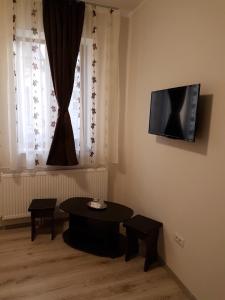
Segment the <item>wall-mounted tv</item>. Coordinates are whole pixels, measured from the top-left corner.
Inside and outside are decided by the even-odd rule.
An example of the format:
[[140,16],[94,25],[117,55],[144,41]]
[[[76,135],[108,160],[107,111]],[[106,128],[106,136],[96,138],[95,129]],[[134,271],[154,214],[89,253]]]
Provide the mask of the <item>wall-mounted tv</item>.
[[149,120],[149,133],[166,137],[194,142],[195,141],[196,123],[198,101],[200,92],[200,84],[195,84],[191,85],[166,89],[165,90],[153,91],[151,94],[150,119]]

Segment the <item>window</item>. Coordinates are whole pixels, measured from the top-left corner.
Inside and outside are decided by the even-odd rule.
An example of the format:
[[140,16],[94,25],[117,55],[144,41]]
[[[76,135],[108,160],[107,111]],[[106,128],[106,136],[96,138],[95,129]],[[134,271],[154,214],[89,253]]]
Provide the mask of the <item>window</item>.
[[[48,154],[55,128],[58,111],[58,106],[53,87],[48,59],[47,48],[44,39],[38,39],[24,38],[17,36],[15,44],[16,93],[17,111],[17,125],[18,153],[22,160],[27,160],[32,168],[32,161],[39,167],[44,165]],[[78,160],[80,157],[80,151],[81,147],[85,153],[90,152],[91,146],[91,138],[89,129],[91,125],[91,92],[91,72],[90,68],[92,61],[92,53],[93,51],[91,39],[82,39],[79,56],[77,62],[75,74],[74,87],[69,108]],[[81,96],[84,92],[82,98],[86,100],[81,103]]]
[[[73,130],[79,166],[94,166],[104,165],[108,162],[109,152],[114,161],[117,161],[118,134],[118,103],[119,99],[118,50],[120,14],[110,9],[105,9],[90,5],[86,5],[84,27],[76,71],[73,91],[69,109]],[[58,107],[53,88],[43,28],[42,11],[42,1],[36,0],[12,0],[13,4],[13,68],[15,97],[11,97],[8,107],[9,115],[8,129],[10,153],[8,165],[14,169],[23,169],[46,168],[46,162],[55,129],[58,111]],[[9,85],[11,90],[12,81]]]

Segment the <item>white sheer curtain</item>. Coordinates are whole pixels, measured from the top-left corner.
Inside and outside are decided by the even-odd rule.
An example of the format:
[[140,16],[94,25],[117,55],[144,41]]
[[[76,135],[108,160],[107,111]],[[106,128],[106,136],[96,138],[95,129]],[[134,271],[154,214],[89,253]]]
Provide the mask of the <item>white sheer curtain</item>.
[[15,92],[16,114],[16,134],[17,144],[14,150],[16,159],[15,164],[16,168],[23,168],[32,169],[36,167],[44,166],[48,153],[51,142],[51,137],[53,133],[56,112],[54,94],[51,84],[51,80],[50,76],[49,67],[47,63],[47,56],[42,21],[42,9],[40,1],[18,0],[14,5],[14,25],[14,39],[13,43],[14,49],[14,72]]
[[85,20],[85,24],[83,34],[84,39],[92,41],[92,84],[91,91],[92,95],[91,104],[91,108],[92,108],[90,117],[91,121],[91,132],[90,132],[92,144],[91,145],[91,152],[93,156],[93,161],[98,164],[105,164],[109,162],[116,163],[118,162],[118,134],[119,112],[119,45],[120,23],[120,11],[91,5],[86,5]]
[[[46,161],[51,142],[58,110],[57,104],[52,86],[42,22],[42,2],[38,0],[12,0],[11,5],[13,17],[13,32],[7,32],[7,44],[10,48],[2,54],[10,58],[7,62],[7,76],[0,75],[7,88],[7,100],[2,107],[0,114],[4,114],[5,125],[7,134],[3,137],[0,131],[0,147],[4,141],[10,150],[4,153],[4,160],[0,159],[0,168],[5,166],[11,169],[33,169],[46,167]],[[69,110],[71,117],[79,165],[78,167],[106,165],[108,161],[117,162],[118,142],[117,144],[118,130],[119,77],[118,70],[118,44],[120,16],[118,11],[87,5],[85,15],[85,22],[79,56],[75,76],[74,89]],[[13,43],[13,51],[10,47],[9,36],[14,34]],[[9,14],[10,8],[8,0],[4,0]]]

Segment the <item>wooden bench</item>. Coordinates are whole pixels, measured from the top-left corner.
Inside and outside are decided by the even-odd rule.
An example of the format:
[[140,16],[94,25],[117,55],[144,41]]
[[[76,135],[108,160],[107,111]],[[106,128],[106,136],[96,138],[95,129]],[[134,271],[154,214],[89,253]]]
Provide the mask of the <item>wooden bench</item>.
[[126,229],[127,237],[127,246],[126,250],[125,259],[127,261],[138,254],[139,249],[138,238],[144,241],[146,249],[145,257],[144,270],[146,272],[151,264],[156,261],[158,257],[157,252],[157,244],[159,232],[159,229],[162,225],[162,223],[140,215],[137,215],[123,223]]

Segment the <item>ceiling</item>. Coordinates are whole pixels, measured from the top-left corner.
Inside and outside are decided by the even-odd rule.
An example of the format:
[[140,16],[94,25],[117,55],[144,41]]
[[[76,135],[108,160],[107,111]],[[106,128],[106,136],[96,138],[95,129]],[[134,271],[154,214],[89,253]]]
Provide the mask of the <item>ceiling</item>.
[[129,13],[135,9],[143,0],[85,0],[85,2],[93,3],[101,5],[109,6],[110,7],[119,8],[125,13]]

